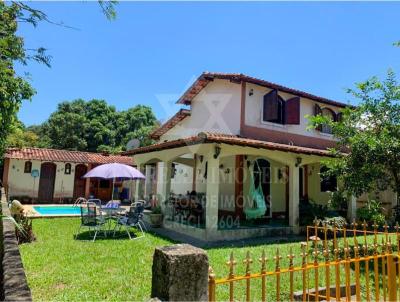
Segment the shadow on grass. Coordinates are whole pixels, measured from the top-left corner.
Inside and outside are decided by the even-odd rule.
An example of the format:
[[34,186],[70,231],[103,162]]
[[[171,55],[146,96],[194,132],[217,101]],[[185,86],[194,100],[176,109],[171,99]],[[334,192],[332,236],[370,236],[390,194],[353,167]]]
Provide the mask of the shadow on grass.
[[[122,231],[116,231],[114,237],[114,232],[112,231],[108,231],[105,236],[104,231],[98,231],[96,238],[96,241],[113,240],[129,240],[129,238],[128,233],[124,230],[120,230]],[[87,231],[80,232],[78,235],[74,236],[75,241],[76,240],[83,241],[92,241],[94,237],[95,232],[87,230]],[[140,237],[141,233],[137,231],[132,229],[131,231],[130,229],[130,235],[132,239],[139,237]],[[146,237],[141,237],[144,238]]]

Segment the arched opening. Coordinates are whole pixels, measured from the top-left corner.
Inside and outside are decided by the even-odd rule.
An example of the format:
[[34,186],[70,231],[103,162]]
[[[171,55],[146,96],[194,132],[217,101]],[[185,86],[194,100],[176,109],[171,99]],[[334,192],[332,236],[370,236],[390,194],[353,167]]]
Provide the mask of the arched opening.
[[254,186],[257,190],[261,184],[261,186],[264,197],[264,199],[267,209],[265,216],[271,216],[271,203],[270,199],[271,187],[271,168],[270,163],[269,161],[265,159],[259,158],[254,163],[254,168],[253,172],[254,180]]
[[87,167],[83,164],[79,164],[75,166],[74,186],[73,196],[74,200],[80,197],[85,197],[85,191],[86,179],[83,178],[83,175],[85,175],[87,171]]
[[39,185],[38,200],[42,202],[42,201],[51,202],[53,201],[54,192],[54,188],[56,172],[56,166],[54,163],[46,162],[41,164],[41,168]]

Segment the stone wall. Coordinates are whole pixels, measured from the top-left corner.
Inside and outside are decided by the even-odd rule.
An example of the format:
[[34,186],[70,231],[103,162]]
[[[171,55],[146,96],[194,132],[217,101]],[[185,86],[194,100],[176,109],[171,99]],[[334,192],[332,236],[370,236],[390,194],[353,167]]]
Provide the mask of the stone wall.
[[[7,218],[3,218],[0,224],[0,255],[1,265],[0,269],[1,275],[0,275],[1,286],[0,299],[6,301],[32,301],[31,292],[27,282],[15,233],[15,226],[13,222]],[[2,215],[9,216],[10,214],[7,204],[4,192],[4,190],[1,195],[1,209]]]

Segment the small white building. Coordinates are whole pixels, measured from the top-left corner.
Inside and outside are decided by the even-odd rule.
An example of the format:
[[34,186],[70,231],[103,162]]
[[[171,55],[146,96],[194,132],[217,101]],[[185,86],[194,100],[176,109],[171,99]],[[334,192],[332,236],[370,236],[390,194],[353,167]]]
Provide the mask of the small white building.
[[[40,203],[60,203],[73,201],[79,197],[87,197],[91,196],[104,200],[111,200],[112,185],[110,180],[90,179],[81,178],[85,173],[97,165],[114,162],[133,165],[133,161],[131,157],[124,156],[75,151],[35,148],[25,148],[21,149],[11,148],[6,150],[4,158],[3,179],[3,184],[6,189],[10,198],[16,198],[22,201]],[[129,199],[131,194],[129,184],[125,184],[121,182],[117,182],[116,187],[123,196]]]

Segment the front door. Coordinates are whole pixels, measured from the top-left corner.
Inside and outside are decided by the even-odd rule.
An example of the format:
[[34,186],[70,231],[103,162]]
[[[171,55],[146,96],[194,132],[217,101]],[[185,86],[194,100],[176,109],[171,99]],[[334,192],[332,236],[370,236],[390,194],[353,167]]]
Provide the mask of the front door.
[[41,165],[40,178],[39,184],[38,201],[42,201],[51,202],[53,201],[54,189],[56,170],[56,165],[53,163],[46,162]]
[[84,165],[80,164],[75,167],[74,187],[74,191],[73,198],[76,199],[80,197],[84,197],[85,195],[85,191],[86,179],[81,177],[86,174],[87,171],[87,167]]

